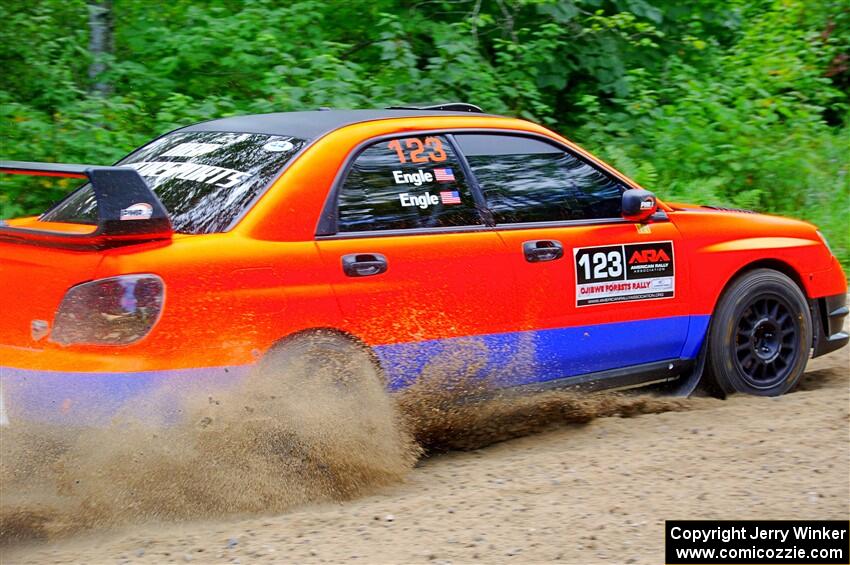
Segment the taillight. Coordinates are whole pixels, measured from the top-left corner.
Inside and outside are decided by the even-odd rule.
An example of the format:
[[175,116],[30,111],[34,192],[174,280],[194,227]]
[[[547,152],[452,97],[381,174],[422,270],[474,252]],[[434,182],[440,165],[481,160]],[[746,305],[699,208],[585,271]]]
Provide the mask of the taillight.
[[164,283],[158,276],[150,274],[120,276],[97,280],[72,287],[63,298],[55,317],[50,339],[62,345],[81,344],[106,345],[125,345],[138,341],[147,335],[160,317],[164,300]]

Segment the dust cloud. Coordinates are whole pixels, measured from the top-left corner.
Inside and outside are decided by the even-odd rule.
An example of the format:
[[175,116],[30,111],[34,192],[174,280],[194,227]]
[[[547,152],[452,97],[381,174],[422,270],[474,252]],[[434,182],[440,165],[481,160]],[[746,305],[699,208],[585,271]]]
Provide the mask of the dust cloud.
[[[419,381],[391,397],[360,359],[333,361],[307,371],[291,360],[269,369],[259,370],[232,389],[183,399],[182,419],[173,426],[153,426],[132,416],[118,416],[110,425],[95,429],[76,430],[42,426],[0,428],[0,544],[26,539],[52,539],[78,531],[113,527],[129,523],[215,518],[221,516],[277,513],[312,502],[349,500],[403,480],[424,453],[452,449],[471,449],[564,424],[582,424],[602,416],[626,416],[688,409],[692,401],[616,394],[554,391],[525,395],[499,389],[498,378],[481,378],[481,366],[451,355],[438,366],[428,366]],[[146,412],[156,412],[159,399],[173,396],[166,388],[144,399]],[[308,373],[311,378],[290,378]]]
[[[584,424],[601,417],[630,417],[646,414],[688,410],[699,403],[700,399],[667,398],[646,394],[611,392],[584,392],[575,389],[538,391],[505,387],[506,382],[518,382],[535,361],[536,351],[534,340],[530,338],[513,345],[509,351],[494,352],[475,338],[457,342],[456,347],[425,365],[418,380],[398,394],[396,399],[406,427],[424,453],[451,450],[470,450],[567,424]],[[496,368],[485,362],[495,353],[506,362]]]

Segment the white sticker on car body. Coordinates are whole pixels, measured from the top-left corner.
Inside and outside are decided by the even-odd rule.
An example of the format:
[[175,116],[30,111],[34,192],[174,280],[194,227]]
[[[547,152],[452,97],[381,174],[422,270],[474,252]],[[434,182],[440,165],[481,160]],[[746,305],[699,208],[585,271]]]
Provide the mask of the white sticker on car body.
[[145,203],[136,203],[124,209],[120,209],[119,220],[146,220],[151,218],[153,211],[152,205]]
[[675,280],[674,247],[672,240],[652,242],[573,248],[576,283],[576,307],[588,306],[618,302],[670,298],[675,297]]
[[292,142],[285,140],[275,140],[269,142],[262,146],[262,149],[267,152],[286,152],[292,150],[294,146]]

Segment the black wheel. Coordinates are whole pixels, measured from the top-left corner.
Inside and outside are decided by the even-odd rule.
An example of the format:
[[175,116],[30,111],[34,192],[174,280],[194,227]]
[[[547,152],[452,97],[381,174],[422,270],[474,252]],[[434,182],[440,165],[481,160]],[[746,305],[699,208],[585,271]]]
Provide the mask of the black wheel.
[[291,401],[289,408],[303,410],[303,417],[313,420],[330,417],[338,418],[349,418],[355,415],[359,423],[376,424],[370,420],[380,414],[385,417],[393,413],[391,399],[385,389],[382,373],[367,348],[340,334],[319,331],[298,335],[284,341],[268,351],[258,365],[255,379],[276,392],[276,396],[284,396]]
[[245,418],[270,417],[285,435],[289,456],[299,453],[305,464],[312,466],[303,472],[316,477],[324,476],[327,483],[325,490],[346,496],[369,484],[396,480],[407,472],[418,458],[419,452],[401,418],[394,400],[386,390],[382,370],[368,349],[343,335],[332,332],[317,331],[298,335],[285,340],[269,350],[260,362],[255,373],[246,384],[251,399],[248,405],[260,407],[257,411],[247,414]]
[[792,390],[805,370],[812,338],[811,317],[807,302],[799,287],[786,275],[770,269],[757,269],[741,276],[726,290],[716,308],[709,335],[708,368],[716,386],[726,393],[737,392],[765,396],[777,396]]

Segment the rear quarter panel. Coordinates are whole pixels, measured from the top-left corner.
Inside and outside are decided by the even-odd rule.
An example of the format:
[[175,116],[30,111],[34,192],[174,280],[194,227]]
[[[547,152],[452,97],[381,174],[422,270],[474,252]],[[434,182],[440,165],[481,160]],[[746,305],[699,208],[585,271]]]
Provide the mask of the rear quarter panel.
[[[229,233],[199,236],[176,235],[172,243],[118,248],[103,252],[57,252],[23,244],[0,249],[3,265],[2,284],[5,318],[0,324],[0,365],[39,370],[98,372],[152,371],[198,367],[224,367],[251,364],[280,338],[307,327],[339,327],[340,315],[314,241],[285,243],[254,241]],[[60,300],[70,286],[90,280],[136,273],[154,273],[165,282],[165,298],[162,316],[149,335],[134,344],[119,347],[83,345],[62,346],[45,339],[35,342],[29,334],[29,322],[34,316],[52,322]],[[21,299],[34,307],[22,307]]]
[[52,323],[55,311],[68,288],[91,279],[102,259],[97,253],[24,245],[0,240],[0,344],[18,347],[38,346],[31,336],[31,324],[35,319]]
[[134,272],[152,272],[162,277],[166,285],[166,296],[163,316],[150,335],[137,344],[127,347],[124,354],[138,353],[153,358],[152,363],[164,367],[221,366],[251,363],[280,338],[306,327],[332,327],[339,324],[339,311],[314,242],[276,242],[258,241],[229,233],[200,236],[182,236],[166,248],[138,253],[119,251],[107,253],[96,274],[99,278]]

